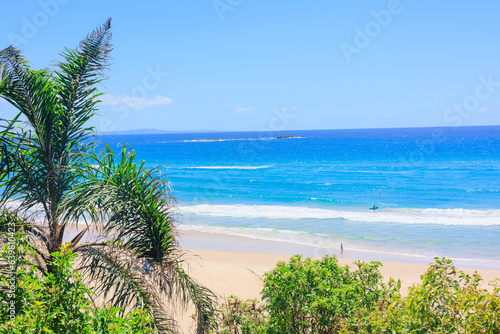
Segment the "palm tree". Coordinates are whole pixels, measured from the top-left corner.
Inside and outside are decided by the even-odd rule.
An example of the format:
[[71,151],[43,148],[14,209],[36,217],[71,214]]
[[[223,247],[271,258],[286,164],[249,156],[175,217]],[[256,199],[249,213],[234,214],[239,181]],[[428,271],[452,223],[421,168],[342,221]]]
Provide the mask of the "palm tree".
[[[78,256],[79,270],[103,298],[119,307],[130,309],[145,308],[155,321],[156,330],[160,332],[175,332],[176,328],[173,313],[175,306],[193,304],[196,310],[197,333],[205,332],[214,313],[215,295],[188,275],[183,269],[182,252],[177,241],[174,223],[173,200],[168,182],[158,170],[145,168],[144,163],[134,163],[135,152],[124,145],[120,153],[116,155],[110,147],[90,141],[94,138],[94,129],[86,125],[89,119],[96,114],[100,95],[97,86],[105,77],[105,73],[109,66],[111,47],[111,19],[86,37],[76,49],[65,49],[55,71],[32,69],[16,47],[10,46],[0,52],[0,96],[18,109],[18,115],[12,120],[0,120],[0,233],[14,225],[25,233],[37,250],[37,267],[43,275],[52,272],[50,253],[59,252],[71,225],[84,221],[87,227],[71,240],[70,246]],[[148,276],[141,271],[144,262],[151,266]],[[99,238],[82,238],[91,233],[98,233]]]

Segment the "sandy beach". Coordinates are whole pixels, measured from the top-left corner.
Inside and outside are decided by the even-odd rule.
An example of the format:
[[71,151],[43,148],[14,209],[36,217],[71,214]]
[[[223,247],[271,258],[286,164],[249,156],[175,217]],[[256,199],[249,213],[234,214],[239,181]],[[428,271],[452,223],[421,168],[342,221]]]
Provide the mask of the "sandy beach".
[[[286,261],[294,254],[301,254],[317,258],[327,251],[300,245],[267,241],[236,236],[230,236],[213,233],[207,233],[188,231],[182,231],[180,235],[181,244],[186,252],[185,258],[188,264],[187,269],[190,275],[213,291],[219,296],[221,301],[232,295],[245,299],[260,299],[263,275],[274,268],[279,261]],[[428,263],[420,263],[411,258],[405,261],[389,261],[390,258],[382,257],[378,254],[355,253],[350,255],[348,250],[343,259],[336,253],[340,265],[352,265],[356,260],[369,261],[374,260],[381,261],[383,265],[380,270],[382,274],[387,280],[391,277],[402,281],[401,288],[401,294],[407,295],[409,287],[420,282],[420,277],[427,269],[434,259],[429,259]],[[483,279],[483,286],[491,291],[488,282],[500,277],[500,270],[485,269],[479,267],[460,267],[465,273],[472,274],[477,270]],[[192,323],[189,319],[185,318],[179,322],[184,333],[192,333]]]
[[[262,288],[262,278],[265,272],[272,270],[279,261],[286,261],[294,254],[300,254],[317,258],[325,254],[325,250],[316,250],[312,247],[284,243],[268,242],[262,240],[200,232],[182,231],[181,236],[181,243],[187,251],[186,258],[189,263],[189,273],[199,281],[211,289],[223,298],[233,295],[243,298],[260,298],[260,292]],[[364,254],[357,253],[351,254],[345,250],[344,259],[336,252],[340,265],[352,265],[356,260],[367,261],[380,261],[383,265],[380,270],[383,276],[387,279],[391,277],[402,281],[402,294],[406,295],[410,286],[420,282],[420,277],[434,260],[429,258],[427,262],[406,260],[399,258],[397,262],[378,254]],[[484,269],[479,265],[475,267],[459,267],[466,273],[471,274],[477,271],[484,280],[484,286],[488,287],[489,282],[500,277],[500,270]]]
[[[262,288],[261,278],[265,272],[272,270],[279,261],[287,261],[291,255],[253,252],[224,251],[189,249],[187,256],[190,260],[189,273],[199,281],[214,291],[223,298],[233,295],[243,298],[260,298],[260,292]],[[406,295],[409,287],[415,283],[420,283],[420,277],[427,269],[429,265],[395,262],[384,262],[380,270],[384,277],[390,277],[402,280],[402,293]],[[479,269],[478,272],[486,283],[500,277],[500,270]],[[352,265],[357,259],[339,259],[340,265]],[[476,270],[471,268],[459,268],[466,273],[472,274]]]
[[[420,276],[425,273],[429,265],[434,262],[434,258],[408,257],[387,254],[350,251],[348,245],[344,247],[344,257],[340,255],[340,250],[335,247],[329,249],[300,244],[250,238],[223,234],[192,231],[180,229],[178,237],[182,248],[185,253],[184,257],[188,273],[199,282],[213,291],[217,294],[221,302],[226,298],[233,295],[243,299],[261,299],[260,293],[263,287],[262,280],[265,273],[273,269],[279,261],[288,261],[291,256],[295,254],[318,258],[326,254],[336,255],[340,265],[348,265],[352,267],[355,261],[379,261],[383,263],[380,271],[386,280],[390,278],[402,280],[401,289],[402,295],[407,295],[409,286],[420,283]],[[473,274],[476,270],[483,279],[483,287],[492,290],[488,283],[500,277],[500,269],[485,269],[484,264],[469,262],[467,266],[457,265],[458,268],[468,274]],[[181,330],[185,333],[191,333],[193,324],[190,317],[194,310],[188,308],[187,312],[178,319]],[[68,234],[69,238],[78,232],[73,230]]]
[[[386,279],[392,278],[402,280],[402,294],[406,295],[409,287],[420,282],[420,275],[424,274],[430,264],[434,262],[433,257],[408,257],[381,253],[352,251],[345,244],[343,258],[338,247],[326,248],[292,243],[258,239],[223,234],[192,231],[180,229],[178,237],[180,245],[185,252],[185,257],[188,273],[223,298],[235,295],[241,298],[260,298],[260,293],[262,286],[261,278],[265,272],[272,270],[279,261],[287,261],[294,253],[315,258],[319,258],[326,254],[336,255],[341,265],[351,265],[356,261],[379,261],[384,265],[379,269]],[[471,275],[476,271],[480,274],[484,281],[484,287],[489,289],[488,282],[500,277],[500,270],[480,263],[469,262],[465,263],[454,263],[458,268]],[[67,236],[68,240],[76,235],[84,226],[79,226],[77,230],[72,227]],[[90,238],[89,234],[84,239]]]

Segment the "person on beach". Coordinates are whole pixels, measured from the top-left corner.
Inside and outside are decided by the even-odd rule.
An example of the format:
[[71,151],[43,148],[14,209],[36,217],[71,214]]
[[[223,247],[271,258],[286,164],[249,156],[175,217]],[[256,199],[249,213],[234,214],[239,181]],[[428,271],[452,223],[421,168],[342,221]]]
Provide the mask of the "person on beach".
[[375,204],[374,204],[372,209],[373,211],[374,213],[377,208]]
[[343,243],[341,243],[340,248],[340,252],[342,259],[343,257],[343,251],[344,253],[343,247]]

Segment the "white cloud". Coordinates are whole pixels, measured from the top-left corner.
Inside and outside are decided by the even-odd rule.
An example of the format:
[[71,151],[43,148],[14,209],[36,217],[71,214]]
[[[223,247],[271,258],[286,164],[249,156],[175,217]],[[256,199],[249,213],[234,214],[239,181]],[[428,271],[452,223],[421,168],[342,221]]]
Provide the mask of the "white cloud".
[[156,96],[152,98],[136,98],[129,96],[121,96],[108,94],[101,97],[102,103],[110,105],[124,105],[129,107],[133,109],[142,109],[148,106],[159,105],[164,105],[174,103],[169,97]]
[[252,110],[252,107],[236,107],[234,110],[237,112],[247,112]]
[[483,107],[479,109],[478,108],[477,112],[484,112],[488,110],[487,108]]

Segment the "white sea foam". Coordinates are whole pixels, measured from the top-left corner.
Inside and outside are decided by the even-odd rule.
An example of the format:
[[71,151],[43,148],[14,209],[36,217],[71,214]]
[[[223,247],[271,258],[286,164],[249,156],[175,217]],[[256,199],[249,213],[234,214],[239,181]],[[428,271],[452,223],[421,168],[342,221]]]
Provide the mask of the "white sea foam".
[[320,219],[324,220],[333,219],[342,219],[350,221],[382,223],[413,224],[440,225],[486,226],[500,225],[500,210],[479,210],[457,209],[387,209],[374,212],[368,210],[364,211],[353,211],[302,207],[282,206],[260,205],[217,205],[201,204],[203,205],[182,206],[180,209],[181,213],[215,217],[222,217],[274,219],[285,219],[289,220],[306,219]]
[[329,172],[350,173],[363,173],[384,174],[407,174],[414,173],[414,171],[402,170],[391,171],[383,170],[357,170],[351,169],[347,170],[344,169],[340,170],[321,170],[319,171]]
[[[327,253],[336,253],[341,242],[348,242],[342,238],[320,234],[312,234],[298,231],[280,230],[264,228],[227,227],[208,225],[201,225],[183,224],[178,226],[181,230],[208,233],[212,233],[276,242],[285,242],[303,246],[312,247],[312,256],[321,256]],[[377,247],[373,245],[361,244],[354,243],[349,240],[349,251],[370,254],[371,258],[375,254],[381,254],[391,257],[398,257],[411,258],[417,262],[428,263],[429,259],[443,255],[424,249],[417,250],[401,249],[397,250],[392,247]],[[447,256],[453,259],[456,265],[472,266],[476,268],[497,269],[500,264],[498,260],[475,258],[471,258],[452,256]]]
[[272,167],[272,165],[265,165],[263,166],[202,166],[186,167],[183,168],[187,169],[226,169],[245,170],[249,170],[264,169]]
[[[183,224],[178,226],[182,230],[221,234],[240,237],[277,242],[285,242],[312,247],[316,247],[333,251],[333,245],[337,246],[341,241],[325,234],[311,234],[306,232],[285,230],[282,229],[278,230],[270,228],[256,228],[234,227],[227,227],[208,225],[201,225]],[[354,246],[351,248],[359,251],[368,250],[358,246]]]
[[198,142],[202,143],[209,142],[219,142],[228,141],[232,141],[235,139],[226,138],[228,139],[204,139],[188,140],[184,140],[181,142]]
[[486,189],[484,190],[479,189],[475,190],[467,190],[467,192],[474,193],[496,193],[500,192],[500,190],[498,189]]
[[283,139],[302,139],[306,137],[293,136],[293,137],[288,138],[268,137],[243,138],[224,138],[208,139],[210,138],[204,139],[198,139],[184,140],[181,142],[198,142],[203,143],[233,141],[254,141],[258,140],[259,141]]

